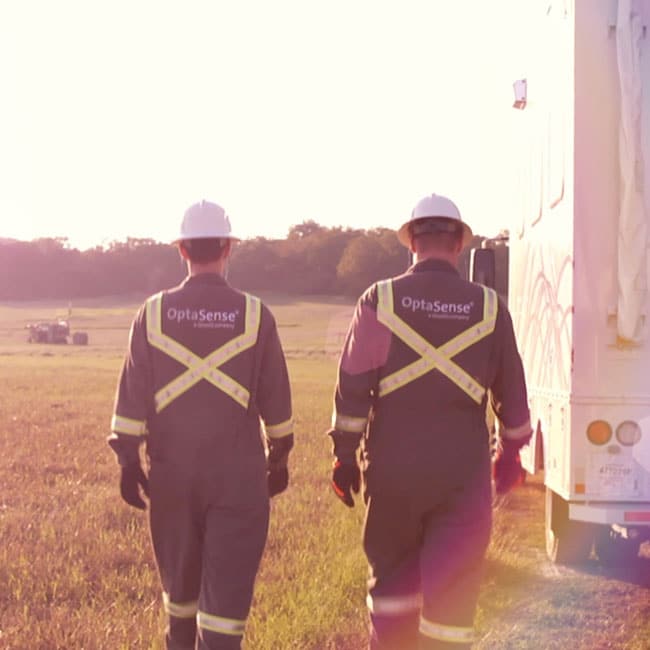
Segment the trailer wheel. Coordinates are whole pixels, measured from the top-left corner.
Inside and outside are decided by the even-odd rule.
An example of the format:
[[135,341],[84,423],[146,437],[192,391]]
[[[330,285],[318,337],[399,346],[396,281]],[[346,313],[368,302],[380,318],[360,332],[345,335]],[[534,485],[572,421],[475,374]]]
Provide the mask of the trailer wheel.
[[640,548],[639,540],[627,539],[607,525],[599,527],[595,537],[595,550],[602,565],[609,567],[629,567],[635,565],[637,561]]
[[75,332],[72,338],[73,344],[78,345],[88,345],[88,334],[85,332]]
[[589,558],[594,540],[594,525],[584,522],[569,520],[569,504],[557,494],[547,487],[545,502],[545,525],[546,551],[550,560],[555,563],[571,565],[584,563]]

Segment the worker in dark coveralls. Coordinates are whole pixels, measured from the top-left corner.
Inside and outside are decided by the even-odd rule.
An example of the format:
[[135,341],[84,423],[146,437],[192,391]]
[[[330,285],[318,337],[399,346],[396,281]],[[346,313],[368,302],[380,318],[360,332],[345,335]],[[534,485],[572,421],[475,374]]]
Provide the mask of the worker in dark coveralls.
[[[181,285],[148,298],[137,314],[131,328],[128,349],[119,380],[109,440],[121,467],[120,493],[125,501],[138,509],[147,507],[140,491],[149,496],[151,538],[163,589],[163,604],[168,617],[165,646],[170,650],[193,649],[240,649],[252,598],[254,582],[267,537],[270,498],[288,487],[287,460],[294,441],[288,373],[274,318],[260,299],[232,288],[224,278],[234,238],[228,217],[220,206],[203,200],[186,210],[176,244],[188,268],[188,276]],[[149,471],[146,476],[141,466],[139,446],[145,440]]]
[[[492,476],[498,494],[506,493],[520,478],[519,448],[530,440],[531,431],[524,374],[509,312],[492,289],[461,279],[457,270],[459,254],[473,236],[455,204],[446,197],[433,194],[418,201],[409,220],[398,230],[399,241],[414,253],[414,264],[402,275],[372,285],[358,301],[340,358],[331,431],[335,458],[332,479],[334,491],[351,508],[354,504],[352,492],[359,492],[361,475],[357,457],[360,443],[366,513],[362,539],[370,570],[367,601],[371,623],[371,650],[454,649],[470,648],[482,567],[491,532]],[[489,394],[500,426],[501,447],[492,471],[486,408]]]

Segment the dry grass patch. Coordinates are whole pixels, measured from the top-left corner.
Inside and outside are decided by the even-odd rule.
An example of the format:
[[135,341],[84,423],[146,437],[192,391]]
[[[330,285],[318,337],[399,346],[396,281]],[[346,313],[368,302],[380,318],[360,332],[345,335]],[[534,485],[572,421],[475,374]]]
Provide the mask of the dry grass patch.
[[[0,649],[160,650],[164,624],[159,587],[149,543],[146,515],[123,505],[117,491],[118,468],[106,443],[115,385],[134,303],[114,302],[88,316],[95,332],[113,332],[83,348],[26,344],[13,339],[14,330],[0,329],[0,585]],[[329,491],[330,443],[324,434],[329,425],[337,356],[352,307],[345,302],[293,301],[286,299],[272,305],[288,355],[294,394],[296,445],[291,461],[291,484],[288,492],[273,501],[271,528],[247,631],[247,649],[359,650],[366,645],[365,587],[366,569],[361,547],[362,507],[348,510]],[[495,515],[495,528],[479,605],[477,650],[548,650],[569,647],[578,650],[608,648],[647,649],[650,636],[650,558],[642,559],[633,572],[607,572],[594,561],[577,571],[555,567],[544,556],[543,493],[539,476],[511,495]]]

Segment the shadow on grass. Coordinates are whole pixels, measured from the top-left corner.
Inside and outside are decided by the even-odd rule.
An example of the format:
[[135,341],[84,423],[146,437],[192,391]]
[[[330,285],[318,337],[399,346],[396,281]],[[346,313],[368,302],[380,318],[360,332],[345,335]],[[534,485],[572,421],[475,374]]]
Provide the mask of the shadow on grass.
[[[489,558],[486,562],[484,584],[479,602],[480,616],[476,627],[481,639],[476,645],[476,650],[559,650],[569,647],[580,649],[627,647],[626,641],[640,638],[643,613],[637,586],[645,586],[638,568],[622,570],[605,569],[595,560],[578,567],[567,568],[541,560],[537,567],[525,568]],[[638,622],[628,629],[612,623],[622,613]],[[645,562],[643,570],[647,571],[648,567],[646,558],[639,558]],[[615,584],[622,579],[626,585]]]
[[602,563],[596,559],[592,559],[583,564],[569,567],[578,572],[603,579],[616,581],[638,586],[650,590],[650,557],[640,556],[630,561],[625,566],[609,566]]
[[650,590],[650,542],[646,542],[641,545],[639,555],[635,558],[623,559],[619,565],[601,561],[593,549],[590,558],[581,563],[566,565],[552,565],[549,560],[549,566],[554,567],[556,572],[571,571],[577,574],[612,581],[620,582]]

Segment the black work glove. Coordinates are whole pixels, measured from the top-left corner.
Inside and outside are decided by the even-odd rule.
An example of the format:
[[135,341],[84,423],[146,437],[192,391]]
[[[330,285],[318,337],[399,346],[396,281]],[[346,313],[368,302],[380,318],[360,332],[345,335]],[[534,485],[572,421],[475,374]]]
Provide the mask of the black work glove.
[[134,507],[142,510],[146,509],[146,503],[141,497],[139,488],[141,487],[144,493],[148,498],[149,494],[148,480],[139,462],[134,462],[121,467],[120,490],[122,499],[128,504]]
[[289,475],[287,466],[290,452],[294,444],[294,436],[291,434],[280,438],[267,440],[268,449],[267,462],[267,480],[269,497],[272,497],[286,490],[289,482]]
[[351,508],[354,507],[354,501],[352,497],[352,492],[358,494],[360,489],[360,471],[356,462],[352,463],[343,463],[337,458],[333,466],[332,477],[332,486],[335,493],[343,502],[346,505]]
[[287,467],[280,467],[282,468],[270,469],[268,471],[267,478],[269,497],[272,497],[286,490],[289,482],[289,475]]
[[519,441],[505,439],[501,441],[501,446],[497,453],[496,458],[493,464],[493,476],[496,494],[502,496],[523,482],[523,471],[520,460],[519,453],[522,443]]

